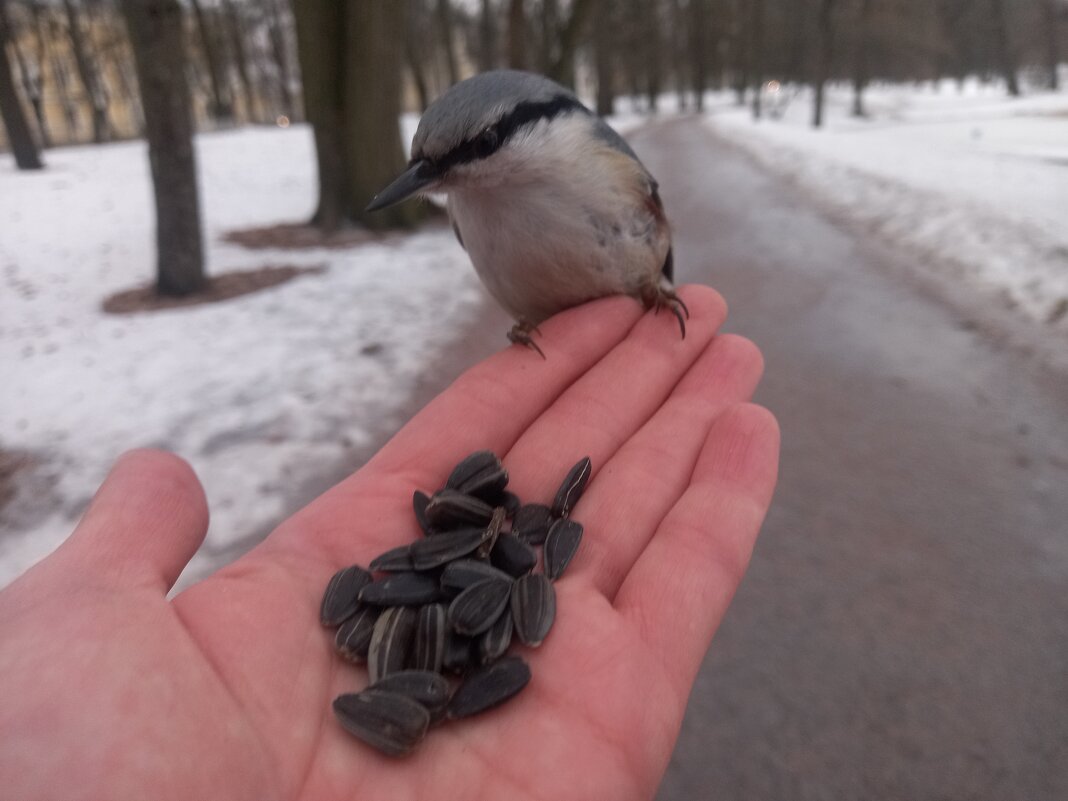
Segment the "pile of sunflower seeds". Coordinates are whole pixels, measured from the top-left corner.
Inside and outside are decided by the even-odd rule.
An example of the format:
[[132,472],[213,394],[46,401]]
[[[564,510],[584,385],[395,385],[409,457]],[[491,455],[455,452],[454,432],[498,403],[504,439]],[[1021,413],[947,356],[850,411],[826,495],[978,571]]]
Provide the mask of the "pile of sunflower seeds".
[[[414,513],[425,538],[387,551],[370,562],[369,569],[356,565],[340,570],[329,581],[320,607],[321,624],[337,628],[334,650],[350,662],[366,663],[371,684],[361,692],[340,695],[332,702],[335,715],[347,731],[388,756],[410,754],[434,723],[471,716],[499,705],[518,694],[532,678],[529,666],[518,655],[506,655],[514,639],[532,648],[540,645],[551,629],[557,612],[553,581],[561,577],[577,550],[584,528],[568,517],[590,478],[591,460],[585,457],[569,471],[551,505],[524,503],[507,489],[508,473],[491,451],[477,451],[458,463],[443,487],[431,496],[416,490],[413,499]],[[534,572],[539,562],[538,546],[542,546],[542,572]]]

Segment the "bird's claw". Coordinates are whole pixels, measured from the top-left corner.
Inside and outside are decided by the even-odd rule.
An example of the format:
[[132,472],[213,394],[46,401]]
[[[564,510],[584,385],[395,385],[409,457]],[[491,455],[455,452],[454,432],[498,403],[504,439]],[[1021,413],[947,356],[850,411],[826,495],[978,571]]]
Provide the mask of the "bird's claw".
[[643,302],[646,308],[653,308],[656,315],[662,307],[669,309],[678,321],[682,338],[685,339],[686,333],[686,327],[685,320],[689,319],[690,315],[688,308],[685,303],[672,288],[658,286],[643,294]]
[[536,333],[540,335],[541,331],[537,327],[524,322],[517,322],[508,333],[507,336],[511,343],[525,346],[537,352],[543,359],[547,359],[544,353],[533,339],[532,333]]

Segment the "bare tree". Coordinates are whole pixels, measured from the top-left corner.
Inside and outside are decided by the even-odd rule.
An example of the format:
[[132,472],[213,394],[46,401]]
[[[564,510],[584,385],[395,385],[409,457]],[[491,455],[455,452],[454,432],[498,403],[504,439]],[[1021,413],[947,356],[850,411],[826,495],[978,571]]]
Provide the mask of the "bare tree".
[[107,113],[108,105],[107,93],[96,69],[96,62],[90,51],[90,45],[81,26],[80,16],[73,0],[63,0],[72,48],[78,73],[91,109],[92,118],[93,140],[96,144],[106,141],[111,137],[111,129]]
[[748,70],[753,89],[752,108],[752,117],[758,121],[762,115],[762,108],[765,50],[764,0],[750,0],[749,38],[748,59],[750,66]]
[[430,105],[430,94],[425,67],[425,49],[422,45],[425,40],[422,23],[425,15],[425,0],[409,0],[409,7],[405,29],[405,56],[417,93],[421,110],[425,110]]
[[1020,95],[1015,55],[1011,44],[1005,5],[1005,0],[989,0],[990,21],[994,47],[1002,74],[1006,82],[1007,89],[1010,95],[1015,97]]
[[199,204],[197,186],[190,93],[187,80],[182,8],[177,0],[121,0],[121,7],[127,26],[135,60],[145,121],[156,208],[157,270],[157,289],[164,295],[186,295],[201,289],[205,283]]
[[1057,6],[1057,0],[1043,0],[1043,15],[1045,39],[1045,52],[1049,74],[1049,88],[1053,91],[1059,91],[1059,83],[1058,66],[1060,61],[1059,50],[1059,28],[1058,24],[1060,15]]
[[454,37],[455,33],[452,18],[452,10],[450,0],[437,0],[436,8],[440,39],[442,43],[446,62],[446,66],[450,84],[454,84],[459,81],[460,75],[455,48]]
[[869,53],[871,46],[871,21],[873,0],[859,0],[854,35],[853,70],[853,97],[852,114],[856,117],[866,117],[863,101],[863,93],[869,79]]
[[481,11],[479,19],[479,68],[484,71],[493,69],[497,63],[497,21],[495,8],[492,0],[481,0]]
[[209,76],[211,92],[210,114],[214,119],[229,120],[233,115],[232,104],[230,100],[228,83],[224,77],[224,71],[214,26],[208,18],[201,0],[190,0],[193,9],[205,62]]
[[28,59],[20,42],[19,32],[8,13],[6,4],[0,0],[0,16],[4,16],[4,23],[7,28],[10,48],[15,57],[21,79],[23,92],[30,104],[33,111],[41,146],[49,147],[49,137],[47,124],[44,112],[43,83],[43,61],[38,50],[33,57]]
[[390,0],[365,0],[359,3],[338,3],[334,0],[303,0],[294,6],[307,117],[314,127],[319,173],[319,203],[312,222],[329,231],[351,220],[376,229],[414,224],[423,212],[416,203],[405,203],[370,215],[364,211],[371,198],[405,168],[399,125],[402,55],[394,43],[403,40],[407,4]]
[[[278,71],[278,85],[284,114],[292,118],[299,117],[299,111],[292,90],[292,70],[286,36],[286,19],[288,15],[288,4],[283,0],[267,0],[265,4],[268,36],[271,53]],[[292,10],[297,13],[304,0],[296,0]]]
[[818,0],[816,60],[813,79],[814,95],[813,118],[813,127],[820,128],[823,122],[825,85],[829,78],[832,67],[834,54],[834,15],[836,0]]
[[508,31],[508,65],[514,69],[527,69],[527,30],[524,0],[509,0]]
[[696,109],[700,113],[704,108],[704,95],[707,87],[708,65],[708,0],[690,0],[689,40],[689,51],[691,66],[691,77]]
[[595,67],[597,83],[596,110],[599,115],[606,116],[614,113],[615,88],[614,81],[616,69],[615,60],[616,0],[598,0],[598,24],[594,26],[594,35],[593,40]]
[[560,25],[557,36],[559,42],[556,57],[550,65],[547,74],[559,82],[573,87],[575,83],[575,57],[579,45],[596,4],[595,0],[573,0],[567,20]]
[[247,50],[245,44],[245,31],[240,10],[232,0],[222,0],[222,9],[225,21],[226,33],[229,39],[241,94],[242,103],[248,120],[259,123],[263,118],[249,72]]
[[43,167],[37,146],[18,95],[7,51],[7,46],[12,37],[5,6],[0,1],[0,111],[18,170],[35,170]]

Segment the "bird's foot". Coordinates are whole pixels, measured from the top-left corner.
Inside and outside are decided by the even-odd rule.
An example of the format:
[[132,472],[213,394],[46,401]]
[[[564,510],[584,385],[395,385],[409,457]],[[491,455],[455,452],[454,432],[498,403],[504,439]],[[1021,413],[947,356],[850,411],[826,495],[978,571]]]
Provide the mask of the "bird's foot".
[[533,339],[532,333],[541,333],[537,326],[524,321],[518,321],[507,334],[507,336],[510,342],[527,347],[535,351],[544,359],[547,359],[544,353]]
[[678,321],[682,338],[686,337],[686,327],[685,320],[691,316],[685,303],[671,287],[658,284],[643,291],[641,298],[646,309],[653,308],[657,314],[661,308],[668,308]]

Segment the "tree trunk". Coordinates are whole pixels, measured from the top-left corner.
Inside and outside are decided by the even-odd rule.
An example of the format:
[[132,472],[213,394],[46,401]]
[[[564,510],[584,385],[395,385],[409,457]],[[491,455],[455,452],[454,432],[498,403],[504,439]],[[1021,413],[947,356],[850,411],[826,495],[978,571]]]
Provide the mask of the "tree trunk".
[[706,6],[707,0],[690,0],[690,8],[691,16],[689,28],[690,42],[691,77],[695,99],[696,110],[701,113],[704,108],[704,96],[707,86],[708,57],[706,44],[708,40]]
[[596,4],[596,0],[574,0],[567,23],[560,31],[557,54],[548,72],[549,77],[565,85],[573,88],[575,84],[575,58],[577,49]]
[[[44,111],[44,77],[48,56],[42,17],[42,7],[37,3],[33,3],[29,6],[32,17],[32,23],[38,86],[36,99],[30,99],[33,104],[42,146],[46,148],[51,146],[51,136]],[[0,6],[3,6],[3,0],[0,0]]]
[[[282,18],[284,5],[280,4],[277,0],[269,0],[267,4],[268,10],[268,32],[271,49],[279,72],[279,88],[283,105],[283,112],[290,117],[295,117],[299,112],[294,99],[292,91],[290,61]],[[304,4],[304,0],[296,0],[292,5],[293,13],[297,14],[300,7]],[[312,0],[313,5],[317,4],[319,0]],[[305,84],[304,90],[308,91]]]
[[[7,51],[7,45],[11,38],[11,34],[5,13],[0,13],[0,113],[15,160],[17,168],[21,170],[30,170],[41,169],[43,165],[27,119],[18,95]],[[0,0],[1,5],[5,0]]]
[[853,96],[852,115],[859,118],[866,117],[863,101],[863,92],[869,79],[868,72],[868,56],[871,43],[870,23],[872,0],[860,0],[857,23],[855,34],[856,38],[853,63]]
[[460,75],[454,43],[454,30],[450,0],[437,0],[437,12],[439,31],[445,54],[447,73],[449,77],[450,85],[457,83],[460,79]]
[[159,293],[167,295],[185,295],[203,288],[205,283],[190,95],[187,81],[182,9],[178,0],[121,0],[121,8],[125,18],[134,55],[145,118],[150,163],[155,195],[158,256],[157,285]]
[[598,23],[594,28],[594,56],[597,82],[596,111],[600,116],[608,116],[614,113],[614,100],[615,96],[614,81],[614,0],[599,0],[598,15]]
[[214,37],[214,33],[206,17],[201,0],[191,0],[209,75],[212,97],[210,114],[215,120],[231,120],[233,116],[233,111],[223,74],[223,69]]
[[764,0],[751,0],[751,31],[749,53],[750,67],[749,71],[753,89],[752,114],[755,120],[761,119],[763,111],[762,106],[763,90],[764,60]]
[[829,77],[834,52],[833,27],[833,16],[835,0],[820,0],[817,23],[818,39],[816,54],[816,62],[813,82],[814,90],[813,127],[819,128],[823,125],[825,85]]
[[492,0],[482,0],[479,27],[479,70],[486,71],[494,69],[497,63],[496,50],[496,35],[497,29],[495,12]]
[[1020,95],[1015,56],[1010,41],[1004,0],[990,0],[991,23],[993,27],[993,31],[995,52],[1010,96],[1016,97]]
[[424,112],[430,103],[430,93],[426,76],[419,21],[422,13],[422,0],[409,0],[409,6],[406,24],[405,45],[405,55],[419,99],[420,110]]
[[508,64],[513,69],[527,69],[527,42],[526,19],[524,5],[524,0],[509,0],[508,35],[508,49],[509,53]]
[[234,5],[233,0],[223,0],[223,11],[231,46],[247,119],[252,122],[262,122],[264,118],[257,102],[253,85],[249,75],[247,55],[244,37],[244,28],[238,8]]
[[1059,91],[1059,82],[1058,67],[1060,59],[1059,50],[1058,10],[1056,0],[1044,0],[1043,4],[1045,28],[1045,46],[1047,62],[1049,73],[1049,88],[1053,91]]
[[87,43],[83,34],[73,0],[63,0],[77,70],[85,91],[92,115],[93,142],[100,143],[107,141],[110,137],[110,127],[107,115],[108,99],[88,51]]

